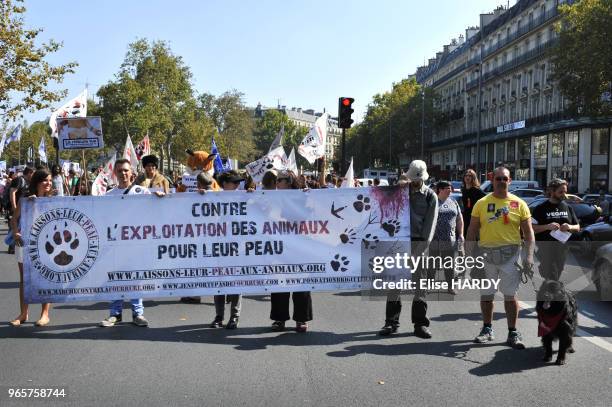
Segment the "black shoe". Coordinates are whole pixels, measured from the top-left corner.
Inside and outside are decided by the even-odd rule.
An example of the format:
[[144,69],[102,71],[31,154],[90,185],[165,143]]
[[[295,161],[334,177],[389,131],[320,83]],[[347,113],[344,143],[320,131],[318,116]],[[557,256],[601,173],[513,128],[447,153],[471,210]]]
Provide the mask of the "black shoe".
[[428,327],[421,325],[417,325],[414,332],[417,337],[425,339],[430,339],[432,336],[431,332],[428,328]]
[[223,319],[220,317],[218,315],[210,325],[209,327],[212,328],[222,328],[223,326]]
[[238,326],[238,317],[233,317],[232,316],[226,325],[226,329],[236,329]]
[[278,332],[283,331],[284,331],[285,327],[285,321],[274,321],[272,324],[272,331]]
[[389,336],[394,333],[396,333],[398,329],[398,325],[387,324],[377,333],[381,336]]

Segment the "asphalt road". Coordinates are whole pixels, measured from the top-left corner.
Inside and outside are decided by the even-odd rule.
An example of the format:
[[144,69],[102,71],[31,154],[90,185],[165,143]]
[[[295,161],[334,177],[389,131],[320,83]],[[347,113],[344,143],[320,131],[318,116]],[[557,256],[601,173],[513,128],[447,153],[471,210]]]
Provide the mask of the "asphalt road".
[[[519,329],[523,334],[528,348],[522,352],[504,346],[506,332],[502,303],[498,304],[494,326],[498,337],[493,343],[478,345],[471,343],[481,326],[478,302],[429,301],[429,309],[434,337],[430,340],[419,339],[412,334],[409,303],[405,303],[400,333],[390,338],[381,338],[376,335],[384,320],[384,302],[363,300],[358,293],[313,293],[315,319],[306,335],[293,332],[273,333],[269,331],[269,302],[267,297],[249,297],[244,300],[240,328],[234,331],[207,329],[207,324],[214,318],[214,306],[209,296],[201,305],[187,305],[170,298],[145,302],[145,315],[150,321],[150,328],[139,328],[126,323],[110,329],[97,328],[97,323],[107,315],[107,303],[66,303],[53,305],[50,326],[34,328],[40,305],[31,305],[30,322],[17,329],[3,322],[0,328],[0,406],[52,405],[73,406],[392,406],[406,405],[427,406],[561,406],[570,405],[609,406],[612,399],[612,304],[580,300],[581,328],[575,346],[578,352],[570,356],[566,367],[543,363],[535,316],[531,309],[522,309]],[[0,248],[0,321],[8,321],[18,314],[18,275],[15,261],[2,244]],[[65,388],[66,397],[59,399],[8,399],[8,388]],[[131,319],[126,303],[125,320]]]

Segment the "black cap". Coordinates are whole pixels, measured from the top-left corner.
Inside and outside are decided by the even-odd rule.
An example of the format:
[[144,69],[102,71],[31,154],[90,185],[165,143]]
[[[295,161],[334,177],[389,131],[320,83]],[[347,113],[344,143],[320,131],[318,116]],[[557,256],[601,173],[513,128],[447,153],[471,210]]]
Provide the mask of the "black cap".
[[145,167],[149,164],[153,164],[156,168],[157,167],[159,166],[159,162],[158,158],[154,155],[149,155],[142,157],[141,161],[144,168]]

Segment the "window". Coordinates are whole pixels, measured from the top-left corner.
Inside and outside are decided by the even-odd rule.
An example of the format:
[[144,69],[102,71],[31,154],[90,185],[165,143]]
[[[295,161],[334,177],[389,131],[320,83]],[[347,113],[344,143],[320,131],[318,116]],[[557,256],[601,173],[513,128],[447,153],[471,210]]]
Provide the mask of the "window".
[[566,136],[567,138],[567,157],[575,157],[577,156],[578,148],[578,131],[568,131]]
[[544,135],[542,136],[534,137],[533,142],[534,140],[534,155],[535,159],[546,159],[547,157],[547,137],[548,136]]
[[560,134],[553,134],[552,137],[552,157],[555,158],[563,157],[563,150],[564,138],[562,133],[558,133]]
[[506,160],[507,162],[511,162],[515,161],[515,140],[510,140],[507,142],[506,155]]
[[498,162],[503,162],[505,159],[505,142],[496,142],[495,145],[495,161]]
[[518,158],[521,159],[525,159],[529,160],[531,158],[530,143],[530,139],[528,138],[523,138],[525,139],[520,139],[518,142],[518,154],[519,154]]
[[591,142],[592,146],[592,155],[607,155],[609,151],[609,128],[601,128],[599,129],[592,129],[592,138]]

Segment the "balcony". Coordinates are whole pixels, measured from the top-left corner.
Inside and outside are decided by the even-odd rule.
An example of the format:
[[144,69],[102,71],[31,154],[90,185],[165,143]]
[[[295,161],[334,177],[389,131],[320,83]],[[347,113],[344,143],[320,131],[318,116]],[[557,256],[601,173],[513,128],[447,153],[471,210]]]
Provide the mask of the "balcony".
[[[531,62],[550,50],[553,46],[557,44],[558,40],[555,38],[548,41],[512,60],[488,72],[482,76],[482,82],[483,84],[489,80],[499,76],[524,64]],[[466,84],[466,90],[470,90],[478,86],[478,79],[474,79]]]

